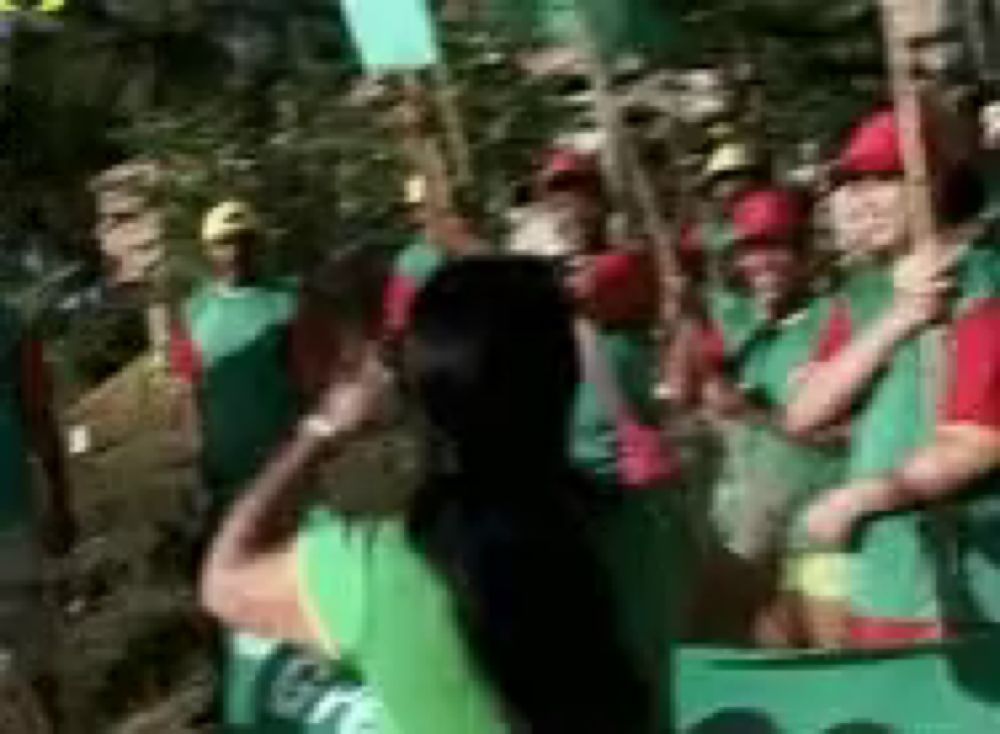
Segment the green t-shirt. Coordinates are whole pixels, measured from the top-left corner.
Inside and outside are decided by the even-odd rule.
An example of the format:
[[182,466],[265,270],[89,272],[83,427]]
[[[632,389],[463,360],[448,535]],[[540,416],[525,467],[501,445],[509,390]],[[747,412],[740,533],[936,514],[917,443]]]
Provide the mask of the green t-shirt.
[[206,286],[190,299],[184,309],[185,327],[195,349],[198,366],[196,381],[202,425],[203,454],[202,463],[206,481],[220,503],[225,504],[239,487],[253,476],[293,423],[299,408],[299,396],[294,386],[290,366],[289,325],[297,309],[296,289],[292,283],[275,282],[223,291],[215,285]]
[[[772,428],[739,422],[725,428],[726,454],[722,479],[716,491],[716,517],[724,536],[732,538],[739,536],[738,524],[758,508],[762,512],[775,512],[790,522],[785,540],[789,550],[804,550],[811,547],[800,515],[819,492],[839,485],[846,476],[846,447],[824,447],[807,445],[787,438]],[[815,357],[817,347],[831,316],[831,302],[827,299],[818,299],[796,315],[773,327],[760,332],[742,346],[744,353],[736,369],[736,376],[743,388],[762,406],[778,410],[789,402],[794,371]]]
[[[991,493],[971,493],[930,509],[896,513],[867,523],[857,540],[851,567],[852,605],[858,614],[875,617],[926,620],[982,618],[983,610],[970,609],[970,599],[991,597],[977,593],[996,583],[995,559],[985,565],[977,555],[986,536],[976,539],[977,521],[996,515],[996,502]],[[919,447],[932,438],[941,397],[938,385],[931,385],[933,363],[947,360],[939,345],[923,339],[911,339],[897,348],[886,368],[878,376],[853,421],[849,476],[858,480],[895,470]],[[956,268],[956,317],[977,300],[1000,295],[1000,252],[984,240],[968,250]],[[851,330],[858,334],[891,304],[892,288],[888,275],[875,269],[858,272],[848,283],[844,293],[851,308]],[[989,616],[998,619],[998,602],[994,593]]]
[[23,342],[23,333],[17,314],[11,309],[0,303],[0,532],[23,527],[31,522],[34,512],[30,481],[29,453],[24,423],[21,346]]
[[[379,730],[383,734],[497,734],[508,731],[494,696],[474,666],[454,619],[450,593],[436,573],[411,549],[400,521],[347,521],[321,508],[311,513],[299,538],[297,554],[301,588],[311,619],[326,639],[328,651],[358,669],[384,705]],[[612,502],[591,517],[599,551],[611,576],[627,645],[661,689],[670,687],[670,655],[678,629],[676,590],[683,588],[683,560],[676,554],[674,514],[662,509],[669,497],[662,492],[647,492]],[[669,730],[671,696],[663,695],[659,715],[662,731]],[[586,649],[580,650],[581,661],[586,661]]]
[[446,258],[442,248],[435,246],[423,235],[419,235],[406,247],[399,254],[395,260],[393,270],[395,275],[406,278],[418,287],[426,283],[446,262]]
[[357,666],[366,682],[373,687],[384,705],[381,734],[498,734],[507,731],[492,694],[477,672],[454,621],[450,596],[442,581],[410,547],[401,522],[348,522],[328,512],[317,510],[310,514],[298,545],[300,579],[311,617],[328,640],[328,651]]

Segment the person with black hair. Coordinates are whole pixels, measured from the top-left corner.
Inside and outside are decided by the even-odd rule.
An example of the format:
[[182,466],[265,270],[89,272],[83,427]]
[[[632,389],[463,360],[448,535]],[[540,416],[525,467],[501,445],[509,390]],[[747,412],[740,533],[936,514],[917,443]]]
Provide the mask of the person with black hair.
[[517,258],[470,258],[446,266],[418,295],[403,360],[405,380],[423,417],[429,450],[426,469],[401,511],[388,517],[349,517],[332,507],[314,507],[300,526],[300,513],[310,500],[300,480],[320,458],[344,453],[354,437],[376,423],[392,384],[372,345],[337,376],[312,414],[233,508],[214,543],[202,575],[202,603],[229,624],[314,645],[357,666],[383,702],[382,731],[408,734],[669,732],[664,711],[670,685],[634,654],[623,631],[623,611],[598,521],[620,497],[609,497],[573,468],[568,452],[571,409],[580,378],[572,312],[549,264]]

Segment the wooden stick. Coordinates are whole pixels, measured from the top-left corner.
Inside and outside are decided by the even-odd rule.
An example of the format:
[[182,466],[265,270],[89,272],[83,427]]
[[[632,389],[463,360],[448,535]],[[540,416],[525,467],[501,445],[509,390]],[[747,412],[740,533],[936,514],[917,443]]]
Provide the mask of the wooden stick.
[[434,94],[443,126],[445,141],[449,149],[451,159],[455,166],[456,181],[460,187],[470,186],[473,181],[473,170],[470,144],[463,118],[458,105],[456,88],[445,60],[431,68],[434,85]]
[[882,19],[891,77],[892,90],[900,135],[900,141],[904,163],[907,192],[907,207],[914,247],[940,251],[940,245],[925,139],[920,90],[913,72],[912,58],[908,48],[907,39],[914,31],[912,23],[915,13],[920,12],[911,0],[880,0]]
[[428,203],[438,211],[452,210],[454,203],[454,190],[449,173],[447,158],[439,142],[427,129],[426,121],[427,103],[427,92],[417,73],[407,73],[403,77],[405,99],[402,125],[403,129],[404,144],[412,157],[418,170],[425,176],[428,186]]
[[[585,11],[580,9],[577,15],[581,42],[594,84],[598,118],[603,126],[610,150],[612,174],[621,182],[622,194],[633,196],[647,236],[652,244],[652,252],[661,282],[670,285],[670,290],[679,291],[684,281],[674,250],[670,227],[663,214],[653,180],[643,163],[637,147],[623,124],[618,102],[612,93],[609,75],[592,27]],[[666,297],[677,297],[679,293],[665,293]]]

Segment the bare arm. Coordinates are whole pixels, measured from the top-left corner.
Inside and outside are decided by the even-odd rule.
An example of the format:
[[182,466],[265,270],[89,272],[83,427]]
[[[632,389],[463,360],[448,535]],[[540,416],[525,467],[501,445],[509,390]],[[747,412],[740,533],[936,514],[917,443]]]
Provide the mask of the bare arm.
[[1000,468],[1000,431],[969,424],[947,424],[939,428],[932,443],[916,452],[895,472],[854,483],[827,493],[809,512],[808,523],[813,535],[820,539],[835,543],[844,542],[859,522],[869,517],[906,509],[914,506],[941,501],[968,489],[976,480]]
[[200,589],[202,605],[228,625],[264,635],[308,643],[318,642],[308,623],[300,601],[295,561],[295,529],[305,498],[303,477],[322,451],[324,440],[300,430],[282,449],[255,480],[230,512],[213,542],[203,569]]
[[916,332],[921,324],[915,322],[914,315],[900,306],[893,306],[868,329],[831,359],[811,365],[802,372],[800,382],[785,410],[784,421],[785,430],[792,436],[807,436],[844,418],[881,370],[887,365],[897,347]]
[[341,451],[350,439],[369,422],[375,411],[385,384],[385,375],[370,356],[357,379],[331,386],[323,398],[320,415],[327,425],[323,438],[305,424],[258,476],[229,513],[211,547],[203,568],[200,590],[202,603],[212,613],[230,625],[270,636],[317,644],[322,642],[305,615],[297,573],[295,548],[297,524],[308,496],[304,479],[317,459]]

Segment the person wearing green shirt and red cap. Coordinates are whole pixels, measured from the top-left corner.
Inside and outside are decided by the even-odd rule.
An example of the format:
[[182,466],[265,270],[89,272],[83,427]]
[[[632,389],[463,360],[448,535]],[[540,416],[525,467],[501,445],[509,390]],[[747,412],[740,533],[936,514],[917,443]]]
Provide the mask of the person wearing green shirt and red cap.
[[[892,110],[883,110],[862,121],[851,133],[838,162],[841,225],[847,242],[868,262],[848,279],[839,308],[829,323],[828,357],[806,370],[786,412],[786,426],[802,433],[848,417],[851,425],[851,445],[847,483],[821,494],[807,514],[808,529],[817,541],[848,544],[850,551],[851,639],[856,646],[894,646],[935,639],[1000,621],[1000,577],[997,550],[998,473],[1000,462],[1000,256],[996,243],[974,220],[981,201],[956,138],[941,134],[947,117],[926,115],[926,138],[934,198],[940,223],[940,250],[916,247],[909,232],[898,118]],[[939,323],[944,336],[928,327]]]
[[[538,252],[532,254],[530,238],[520,251],[552,262],[575,309],[583,370],[575,401],[570,434],[570,453],[577,467],[589,475],[610,498],[618,498],[616,509],[601,516],[604,540],[615,555],[621,598],[635,599],[634,590],[640,589],[662,604],[635,603],[630,630],[637,647],[655,658],[668,642],[664,637],[650,637],[650,632],[679,634],[687,609],[683,572],[688,560],[688,529],[679,514],[679,465],[661,427],[661,410],[654,393],[658,375],[658,346],[654,337],[659,307],[659,291],[654,262],[648,251],[612,241],[608,229],[609,205],[597,156],[566,147],[547,151],[535,176],[535,195],[541,216],[551,216],[555,242],[537,242]],[[674,622],[670,628],[657,625],[656,617]],[[524,421],[532,421],[530,406],[525,406]],[[674,594],[663,591],[672,578]]]
[[[578,397],[573,436],[573,453],[581,467],[610,487],[636,484],[628,478],[627,433],[656,425],[658,413],[653,394],[656,377],[656,352],[652,331],[656,324],[659,294],[654,263],[648,252],[610,241],[607,228],[609,210],[597,157],[562,147],[548,152],[536,177],[536,196],[543,214],[552,217],[559,242],[556,247],[541,243],[538,255],[558,262],[566,289],[592,339],[586,341],[591,348],[584,348],[585,379]],[[662,467],[660,476],[650,478],[649,485],[671,479],[666,445],[659,446],[662,456],[651,456],[650,464]]]
[[756,588],[738,584],[748,592],[742,605],[734,603],[728,611],[718,608],[719,561],[709,562],[702,582],[710,588],[706,618],[720,615],[728,621],[706,627],[706,635],[718,634],[766,645],[797,646],[832,646],[843,642],[843,558],[811,547],[799,517],[817,491],[843,479],[844,453],[835,441],[806,443],[785,434],[780,417],[793,389],[795,371],[820,357],[831,303],[814,292],[808,243],[809,210],[804,195],[786,188],[770,187],[746,192],[732,204],[731,216],[734,241],[727,265],[735,288],[753,304],[761,325],[745,343],[729,344],[722,326],[706,320],[696,342],[674,346],[688,350],[686,361],[677,356],[672,362],[694,374],[672,375],[676,396],[689,405],[704,404],[718,423],[725,446],[724,467],[714,494],[714,525],[730,561],[725,567],[739,570],[744,582],[756,581]]

